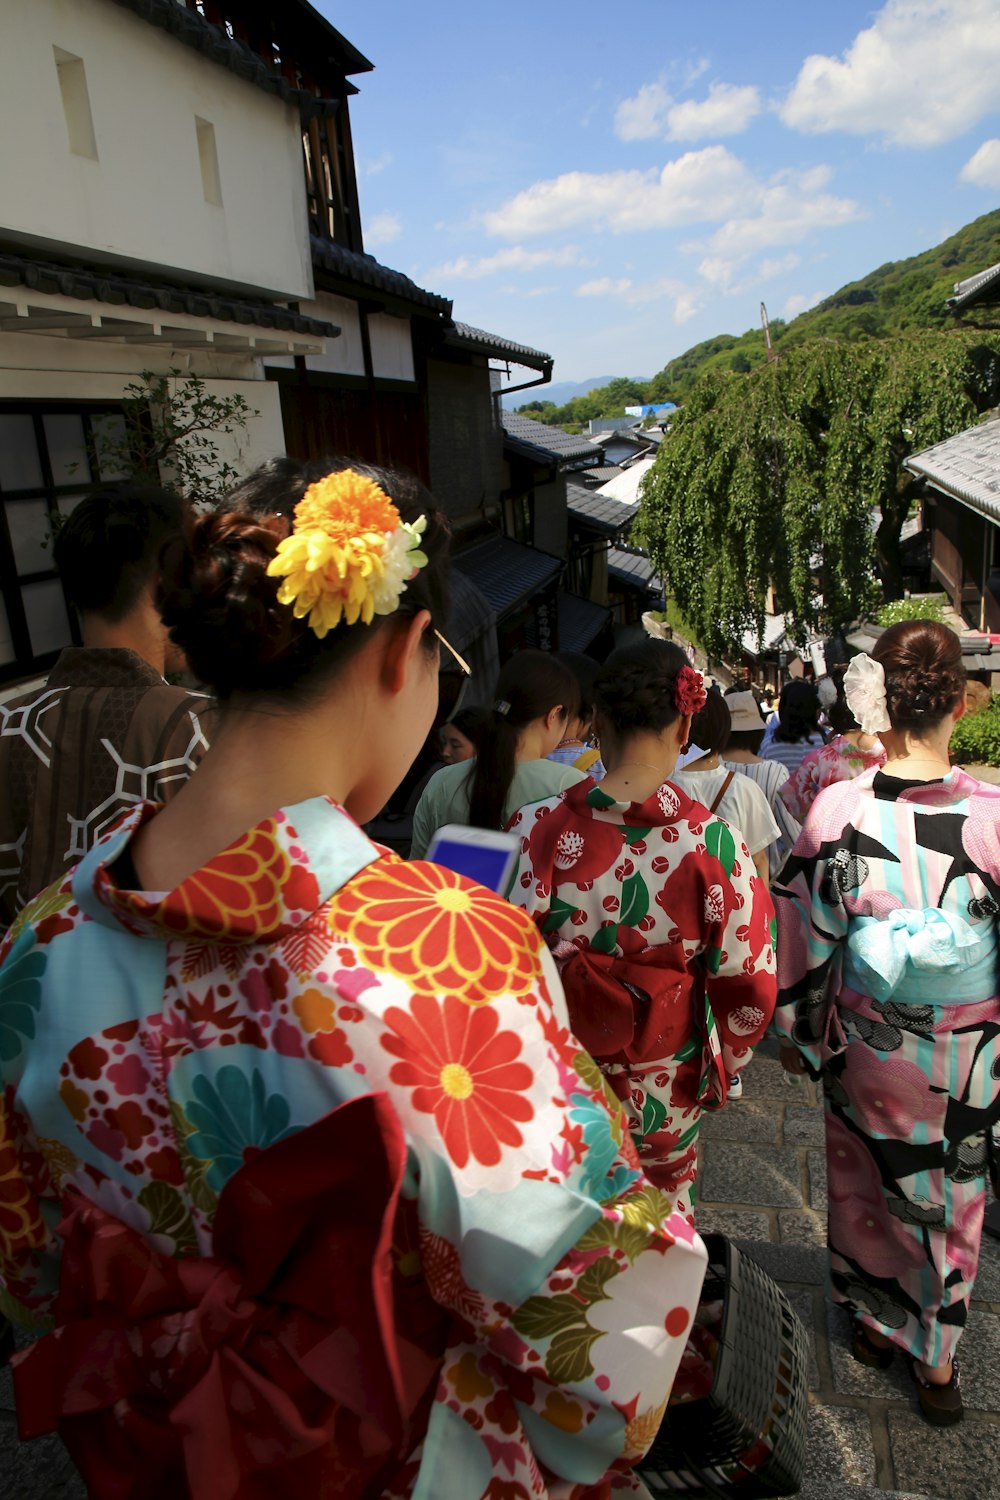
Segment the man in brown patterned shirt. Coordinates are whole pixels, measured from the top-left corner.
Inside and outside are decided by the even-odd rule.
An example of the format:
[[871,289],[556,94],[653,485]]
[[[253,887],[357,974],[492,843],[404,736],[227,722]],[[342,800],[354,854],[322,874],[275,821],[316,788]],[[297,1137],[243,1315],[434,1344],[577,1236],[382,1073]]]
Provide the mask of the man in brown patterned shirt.
[[163,672],[179,667],[154,602],[162,544],[181,532],[183,503],[167,491],[126,484],[103,489],[79,503],[57,535],[53,553],[69,599],[79,613],[84,646],[64,649],[44,686],[0,704],[0,934],[28,899],[65,874],[118,818],[140,799],[166,800],[185,782],[208,747],[207,731],[213,716],[211,699],[165,683]]

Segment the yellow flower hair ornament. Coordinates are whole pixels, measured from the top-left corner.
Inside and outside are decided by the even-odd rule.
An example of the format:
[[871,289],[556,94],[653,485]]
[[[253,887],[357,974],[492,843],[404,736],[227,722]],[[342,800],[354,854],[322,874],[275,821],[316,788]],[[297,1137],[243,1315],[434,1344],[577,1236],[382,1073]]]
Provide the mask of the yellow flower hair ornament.
[[370,624],[375,616],[393,613],[408,582],[429,560],[420,548],[427,517],[406,523],[379,484],[349,468],[312,484],[295,507],[293,533],[281,541],[267,571],[270,576],[283,578],[277,597],[281,604],[291,605],[296,618],[308,617],[308,625],[320,640],[341,622]]

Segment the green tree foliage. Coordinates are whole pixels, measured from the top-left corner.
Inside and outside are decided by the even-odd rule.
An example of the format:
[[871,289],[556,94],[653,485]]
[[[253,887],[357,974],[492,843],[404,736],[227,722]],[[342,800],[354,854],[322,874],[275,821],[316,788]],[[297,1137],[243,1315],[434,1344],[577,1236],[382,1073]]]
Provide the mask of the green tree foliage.
[[956,725],[949,747],[953,759],[959,764],[969,765],[978,764],[1000,766],[1000,696],[994,695],[986,706],[961,718]]
[[876,613],[876,622],[882,630],[896,624],[916,620],[933,620],[939,623],[946,623],[945,608],[947,601],[945,594],[898,599],[881,607]]
[[[905,456],[974,424],[977,415],[1000,400],[1000,333],[964,330],[849,343],[813,340],[746,374],[714,374],[698,380],[646,480],[636,534],[707,649],[716,655],[732,654],[747,630],[761,631],[769,584],[800,634],[809,626],[832,632],[878,602],[902,594],[898,535],[913,498],[914,479],[901,468]],[[871,513],[881,518],[873,536]]]
[[220,458],[218,438],[244,432],[249,421],[259,415],[240,394],[221,396],[212,393],[201,378],[172,368],[166,376],[147,371],[125,387],[122,405],[126,428],[120,440],[105,439],[102,445],[102,467],[155,484],[167,481],[193,501],[212,504],[222,499],[241,477],[233,466]]

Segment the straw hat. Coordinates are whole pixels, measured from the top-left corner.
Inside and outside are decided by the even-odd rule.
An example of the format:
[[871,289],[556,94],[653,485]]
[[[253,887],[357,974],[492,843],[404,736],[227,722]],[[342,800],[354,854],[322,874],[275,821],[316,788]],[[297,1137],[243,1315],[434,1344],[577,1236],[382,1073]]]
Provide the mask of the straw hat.
[[748,690],[728,695],[726,700],[731,716],[731,731],[736,732],[763,730],[765,725],[753,693]]

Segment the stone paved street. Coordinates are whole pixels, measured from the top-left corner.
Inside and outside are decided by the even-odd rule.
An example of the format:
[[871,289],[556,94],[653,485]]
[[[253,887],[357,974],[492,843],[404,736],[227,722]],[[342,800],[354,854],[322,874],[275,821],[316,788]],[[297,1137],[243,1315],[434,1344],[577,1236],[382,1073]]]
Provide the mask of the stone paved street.
[[[822,1113],[812,1084],[787,1085],[772,1044],[766,1041],[746,1074],[744,1099],[704,1122],[700,1229],[727,1233],[780,1282],[811,1333],[809,1458],[802,1500],[1000,1500],[1000,1242],[986,1238],[969,1327],[961,1346],[966,1419],[953,1431],[935,1432],[919,1417],[911,1384],[901,1359],[887,1372],[864,1369],[849,1354],[847,1317],[825,1301],[825,1194]],[[23,1446],[16,1439],[9,1373],[0,1376],[0,1495],[3,1500],[85,1500],[85,1493],[64,1451],[54,1438]]]
[[781,1283],[811,1333],[809,1458],[800,1500],[1000,1500],[1000,1243],[986,1236],[969,1326],[960,1348],[966,1418],[952,1431],[934,1431],[919,1416],[910,1376],[899,1357],[887,1372],[863,1368],[850,1355],[848,1317],[825,1300],[825,1191],[822,1112],[814,1085],[785,1083],[774,1044],[765,1042],[745,1075],[744,1099],[703,1122],[699,1229],[727,1233]]

